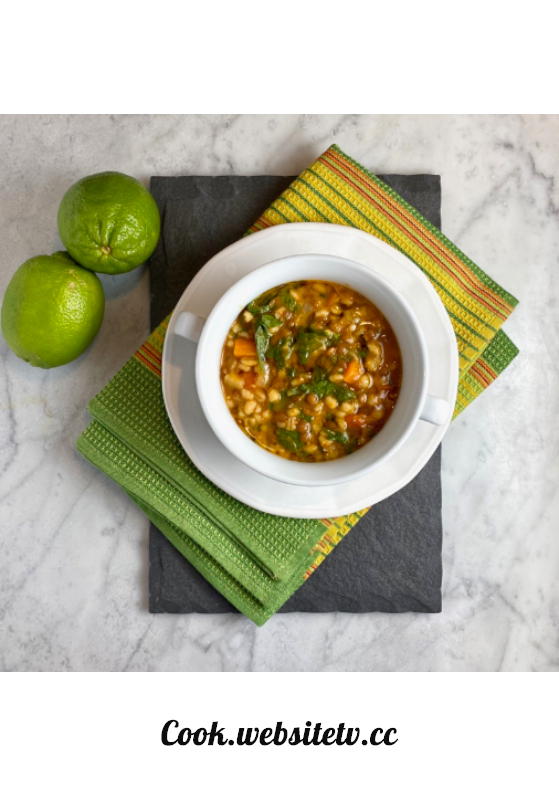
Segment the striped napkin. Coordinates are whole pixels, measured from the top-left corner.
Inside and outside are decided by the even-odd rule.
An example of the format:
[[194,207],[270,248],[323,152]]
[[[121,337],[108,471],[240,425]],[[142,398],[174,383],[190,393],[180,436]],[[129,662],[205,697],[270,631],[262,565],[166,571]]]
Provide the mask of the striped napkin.
[[466,256],[443,234],[386,184],[333,145],[286,190],[254,224],[249,233],[282,223],[305,221],[335,223],[361,229],[393,245],[422,269],[438,292],[450,317],[456,334],[460,361],[460,382],[454,417],[459,414],[490,385],[518,354],[518,349],[500,328],[518,303],[517,299],[497,284]]
[[[161,352],[169,319],[165,319],[115,377],[88,405],[93,421],[78,439],[78,449],[94,464],[117,481],[183,555],[239,610],[260,626],[292,595],[366,512],[320,521],[277,517],[255,511],[216,488],[195,467],[183,451],[168,421],[161,393]],[[283,222],[302,221],[339,223],[367,231],[399,248],[427,274],[440,295],[454,325],[460,357],[460,384],[455,417],[501,373],[519,351],[499,328],[518,302],[481,271],[442,234],[390,188],[334,145],[296,179],[249,230],[249,234]]]

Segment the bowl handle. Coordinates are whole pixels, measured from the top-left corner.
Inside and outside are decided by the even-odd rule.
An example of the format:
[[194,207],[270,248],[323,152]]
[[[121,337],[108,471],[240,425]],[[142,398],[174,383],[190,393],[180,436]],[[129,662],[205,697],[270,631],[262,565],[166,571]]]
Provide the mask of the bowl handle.
[[174,334],[181,336],[197,343],[199,340],[206,320],[203,318],[190,312],[181,312],[176,319],[173,330]]
[[445,400],[429,395],[427,395],[423,409],[420,415],[420,419],[427,421],[436,425],[444,425],[449,415],[450,409],[449,403]]

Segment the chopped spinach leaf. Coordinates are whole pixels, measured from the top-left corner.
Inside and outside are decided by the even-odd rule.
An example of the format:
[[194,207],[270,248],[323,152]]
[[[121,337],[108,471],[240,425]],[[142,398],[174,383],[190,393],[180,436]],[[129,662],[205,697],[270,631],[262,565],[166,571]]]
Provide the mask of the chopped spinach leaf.
[[255,341],[257,353],[258,363],[261,372],[263,373],[265,368],[265,358],[269,348],[271,335],[270,328],[276,327],[282,324],[281,320],[277,319],[274,315],[265,313],[260,313],[255,323]]
[[266,354],[267,357],[274,360],[278,369],[284,369],[286,362],[290,357],[293,351],[293,340],[292,336],[286,336],[279,339],[275,345],[270,344]]
[[259,317],[258,323],[263,324],[268,330],[273,327],[277,327],[282,324],[281,320],[271,314],[265,313]]
[[300,412],[300,417],[306,421],[308,422],[312,422],[313,419],[312,416],[304,412]]
[[301,437],[298,431],[279,428],[276,431],[277,439],[280,445],[286,449],[293,452],[298,452],[303,446]]
[[293,343],[293,337],[289,335],[281,338],[274,347],[274,359],[279,370],[285,368],[286,362],[290,358],[294,348]]
[[326,343],[323,336],[311,331],[305,332],[301,331],[298,336],[297,343],[299,359],[302,364],[306,364],[308,361],[311,354],[315,351],[324,348]]
[[329,346],[340,341],[341,335],[332,331],[329,331],[321,329],[312,329],[312,331],[324,337],[328,340],[328,344]]
[[347,445],[349,441],[349,438],[346,432],[342,431],[335,430],[331,430],[327,428],[322,428],[322,434],[329,440],[337,441],[339,443],[343,445]]
[[267,312],[271,309],[269,304],[265,305],[260,305],[255,302],[257,301],[252,301],[247,305],[246,310],[252,314],[257,316]]
[[256,316],[269,312],[271,309],[271,303],[277,295],[277,290],[267,294],[267,299],[264,299],[262,296],[252,301],[246,306],[246,310]]
[[316,367],[313,376],[313,380],[311,384],[312,390],[315,393],[321,398],[331,395],[336,398],[339,402],[344,402],[352,400],[356,398],[356,394],[351,390],[335,383],[330,382],[327,378],[327,371]]
[[299,359],[302,364],[306,364],[311,354],[317,350],[332,346],[340,340],[341,336],[338,334],[320,329],[311,329],[304,331],[300,331],[297,338],[297,344]]
[[255,340],[258,362],[259,367],[261,372],[264,373],[265,367],[265,355],[270,343],[270,334],[263,324],[259,324],[255,330]]
[[356,399],[356,393],[353,391],[337,384],[327,381],[320,383],[324,392],[322,393],[315,391],[320,398],[331,395],[342,403]]
[[297,303],[293,297],[290,293],[288,289],[283,289],[280,294],[281,299],[286,308],[293,312],[297,309]]
[[287,397],[299,397],[306,394],[311,391],[311,384],[305,384],[294,387],[287,389]]
[[311,382],[289,389],[287,392],[288,397],[301,396],[308,393],[314,393],[321,399],[329,395],[333,396],[340,402],[344,402],[354,400],[356,396],[355,392],[340,385],[330,382],[327,378],[327,371],[323,369],[316,367],[313,374],[313,378]]

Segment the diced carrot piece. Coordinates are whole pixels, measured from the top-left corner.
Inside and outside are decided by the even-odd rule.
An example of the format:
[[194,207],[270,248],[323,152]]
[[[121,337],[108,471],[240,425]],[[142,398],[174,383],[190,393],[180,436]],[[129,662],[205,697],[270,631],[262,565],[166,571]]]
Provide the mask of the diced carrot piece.
[[244,387],[245,389],[254,387],[256,382],[257,374],[252,370],[242,373],[242,378],[244,381]]
[[365,424],[365,416],[358,414],[351,414],[346,417],[346,422],[349,429],[362,428]]
[[355,359],[351,359],[343,374],[343,378],[346,383],[351,384],[357,380],[361,376],[362,372],[362,368],[360,362]]
[[254,357],[257,355],[255,342],[249,339],[241,338],[237,338],[234,343],[234,357]]

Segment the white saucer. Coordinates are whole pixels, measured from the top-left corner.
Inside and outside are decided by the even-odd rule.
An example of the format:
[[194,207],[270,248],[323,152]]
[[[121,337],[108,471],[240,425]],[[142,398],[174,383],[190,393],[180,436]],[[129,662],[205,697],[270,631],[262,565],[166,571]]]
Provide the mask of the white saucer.
[[440,298],[427,278],[413,262],[391,246],[360,230],[328,224],[299,223],[282,225],[257,232],[231,245],[212,258],[194,278],[181,297],[170,321],[163,350],[162,373],[163,396],[171,423],[184,449],[201,472],[225,492],[254,508],[276,515],[300,518],[330,518],[352,513],[375,504],[403,487],[419,473],[439,445],[452,419],[440,427],[420,420],[406,443],[383,464],[354,481],[329,487],[307,487],[285,484],[268,478],[249,468],[227,451],[208,425],[199,402],[195,381],[196,344],[173,334],[173,326],[178,313],[187,310],[206,318],[218,300],[238,279],[269,261],[296,254],[321,253],[339,256],[365,264],[388,280],[408,302],[420,323],[426,340],[429,357],[428,393],[449,401],[451,413],[455,404],[458,381],[458,357],[456,339],[450,320]]

